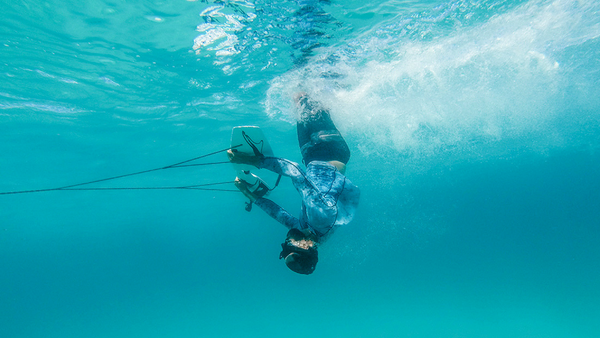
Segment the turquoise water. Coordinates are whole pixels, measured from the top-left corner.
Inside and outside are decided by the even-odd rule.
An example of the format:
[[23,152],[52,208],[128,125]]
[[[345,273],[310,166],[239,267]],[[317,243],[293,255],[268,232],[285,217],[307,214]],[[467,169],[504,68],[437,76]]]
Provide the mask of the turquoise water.
[[[326,104],[353,151],[347,174],[362,190],[361,205],[353,225],[339,229],[322,248],[316,272],[310,276],[292,274],[277,257],[286,230],[257,208],[247,214],[241,194],[229,191],[167,190],[58,191],[0,196],[0,337],[473,337],[600,337],[600,52],[600,3],[594,0],[460,1],[299,1],[14,1],[2,0],[0,28],[0,192],[52,188],[166,166],[228,147],[232,126],[250,124],[261,125],[277,154],[299,162],[291,97],[301,88]],[[96,184],[88,187],[161,187],[231,181],[235,174],[227,163],[159,171]],[[299,212],[299,197],[286,180],[270,196],[293,213]],[[226,160],[223,153],[206,158],[206,162]]]

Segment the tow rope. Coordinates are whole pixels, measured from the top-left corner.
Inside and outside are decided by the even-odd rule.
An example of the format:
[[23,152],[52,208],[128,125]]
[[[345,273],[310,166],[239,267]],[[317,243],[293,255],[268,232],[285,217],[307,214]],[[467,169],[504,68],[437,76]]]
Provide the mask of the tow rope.
[[214,188],[205,188],[211,186],[234,183],[234,181],[219,182],[203,184],[181,186],[159,187],[135,187],[119,188],[79,188],[82,186],[89,185],[95,183],[104,182],[137,175],[163,170],[181,168],[195,166],[204,166],[231,163],[228,161],[207,163],[189,164],[187,163],[194,161],[235,148],[240,147],[240,145],[233,146],[180,162],[162,167],[110,177],[98,179],[91,181],[54,188],[1,192],[0,195],[6,195],[23,194],[44,192],[57,191],[71,191],[94,190],[178,190],[199,190],[216,191],[237,192],[239,190]]

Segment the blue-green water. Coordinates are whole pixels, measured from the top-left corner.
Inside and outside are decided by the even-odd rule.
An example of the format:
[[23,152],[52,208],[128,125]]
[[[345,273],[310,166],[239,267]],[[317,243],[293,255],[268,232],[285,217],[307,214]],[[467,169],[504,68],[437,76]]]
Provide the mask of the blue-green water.
[[[259,210],[244,211],[244,198],[237,192],[173,190],[144,191],[62,191],[0,196],[0,337],[454,337],[469,338],[524,337],[588,338],[600,337],[600,4],[596,0],[464,1],[278,1],[55,1],[2,1],[0,27],[0,191],[52,188],[169,165],[227,147],[233,125],[260,124],[277,154],[299,162],[291,97],[300,88],[326,103],[353,152],[347,175],[362,189],[361,205],[353,225],[341,229],[322,247],[317,271],[310,276],[292,274],[277,257],[286,230]],[[199,184],[232,180],[235,174],[228,164],[167,170],[97,184],[92,187],[140,187]],[[297,214],[300,200],[287,180],[270,197]],[[223,153],[206,160],[225,161]]]

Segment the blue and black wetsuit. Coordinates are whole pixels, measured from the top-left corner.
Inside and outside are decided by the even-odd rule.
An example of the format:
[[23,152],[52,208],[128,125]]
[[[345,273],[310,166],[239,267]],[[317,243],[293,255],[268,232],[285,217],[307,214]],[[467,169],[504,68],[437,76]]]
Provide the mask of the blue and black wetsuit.
[[261,197],[254,202],[257,205],[275,219],[289,228],[308,229],[312,231],[322,243],[338,226],[347,225],[352,219],[358,204],[360,193],[358,188],[328,161],[337,161],[347,164],[350,157],[349,149],[345,141],[333,123],[328,112],[305,96],[299,100],[301,111],[301,118],[297,125],[299,144],[303,156],[303,160],[307,167],[305,171],[296,163],[281,158],[269,157],[263,158],[260,167],[291,178],[295,187],[302,197],[302,208],[300,217],[296,218],[272,201]]

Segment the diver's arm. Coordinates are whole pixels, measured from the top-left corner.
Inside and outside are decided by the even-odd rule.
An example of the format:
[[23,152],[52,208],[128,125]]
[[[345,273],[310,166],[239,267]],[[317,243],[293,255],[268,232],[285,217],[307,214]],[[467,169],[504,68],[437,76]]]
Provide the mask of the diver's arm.
[[297,228],[299,227],[299,220],[284,209],[272,201],[268,199],[264,198],[259,198],[253,203],[258,206],[269,215],[276,220],[288,228],[288,229]]
[[228,150],[227,153],[230,162],[240,164],[246,164],[254,166],[260,169],[266,169],[281,175],[290,177],[294,180],[304,180],[305,178],[304,172],[297,163],[282,158],[272,157],[261,157],[252,155],[242,154]]
[[228,150],[228,156],[231,162],[234,163],[246,164],[254,166],[260,169],[267,169],[280,175],[290,177],[295,187],[300,191],[317,190],[315,186],[308,180],[304,172],[297,163],[282,158],[272,157],[264,157],[252,156],[236,153],[231,150]]
[[257,167],[261,169],[266,169],[281,175],[291,177],[293,178],[298,177],[304,177],[304,172],[297,163],[290,161],[286,159],[274,157],[263,157]]
[[297,163],[282,158],[270,157],[265,157],[261,159],[258,168],[269,170],[281,175],[290,177],[295,187],[303,198],[312,193],[319,194],[318,188],[307,178],[306,174]]

